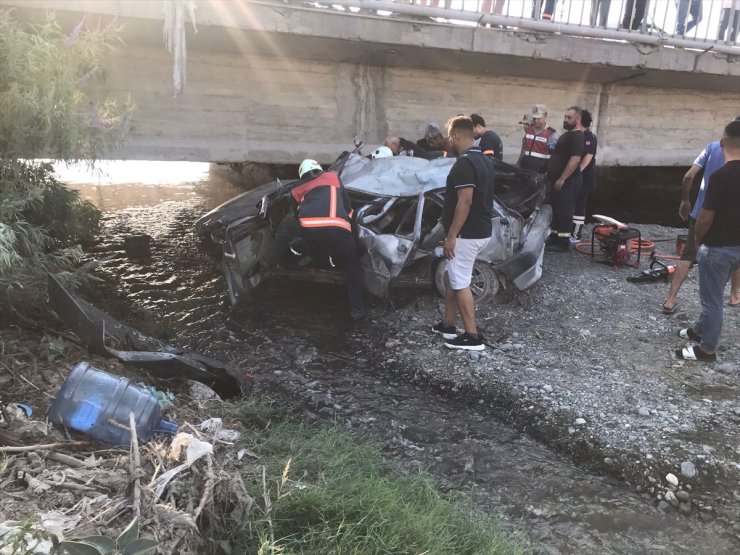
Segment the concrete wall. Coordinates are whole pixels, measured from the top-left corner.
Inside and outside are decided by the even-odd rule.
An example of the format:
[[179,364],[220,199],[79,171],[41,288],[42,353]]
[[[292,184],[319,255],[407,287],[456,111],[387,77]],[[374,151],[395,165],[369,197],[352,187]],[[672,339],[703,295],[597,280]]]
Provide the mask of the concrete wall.
[[[537,102],[549,105],[551,125],[559,129],[563,110],[574,103],[592,109],[600,142],[599,162],[603,165],[687,165],[740,109],[740,58],[678,49],[643,48],[627,43],[446,25],[418,19],[365,17],[270,3],[213,0],[199,3],[197,35],[188,24],[187,84],[183,96],[171,97],[172,60],[161,43],[161,2],[79,1],[68,1],[57,17],[64,28],[71,29],[86,11],[88,23],[107,22],[114,13],[126,24],[123,47],[106,62],[104,80],[94,85],[93,95],[130,94],[138,105],[130,138],[118,158],[141,159],[295,163],[308,156],[326,162],[351,145],[355,133],[374,146],[389,132],[416,140],[429,120],[442,123],[453,114],[478,111],[503,138],[507,160],[516,160],[522,134],[517,121]],[[18,5],[17,16],[31,20],[44,16],[44,10],[61,4],[52,0],[4,1]]]
[[416,140],[429,120],[441,123],[454,114],[477,111],[485,117],[489,126],[502,136],[507,160],[516,160],[521,139],[520,117],[536,103],[547,102],[551,124],[559,129],[563,110],[573,103],[590,108],[596,119],[596,130],[600,138],[599,163],[606,165],[687,165],[701,149],[740,109],[739,97],[734,93],[593,84],[582,80],[572,82],[548,80],[544,89],[541,81],[526,77],[482,76],[459,73],[338,63],[325,63],[264,56],[190,52],[188,64],[188,80],[184,94],[174,99],[170,93],[171,60],[162,49],[144,46],[128,46],[106,62],[105,81],[98,85],[98,94],[132,94],[138,106],[130,136],[120,156],[125,158],[292,163],[312,155],[327,163],[342,150],[351,147],[355,133],[374,146],[391,132]]

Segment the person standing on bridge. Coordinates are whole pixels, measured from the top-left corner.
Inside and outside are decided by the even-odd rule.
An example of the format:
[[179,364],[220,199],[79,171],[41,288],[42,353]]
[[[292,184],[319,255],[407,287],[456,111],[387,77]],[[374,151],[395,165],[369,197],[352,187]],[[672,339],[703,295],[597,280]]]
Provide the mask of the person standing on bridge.
[[533,107],[529,118],[529,122],[523,121],[524,129],[524,136],[517,165],[524,169],[528,169],[541,174],[547,172],[547,165],[559,137],[555,129],[546,125],[547,110],[545,105],[538,104]]
[[[532,0],[532,19],[540,19],[551,21],[553,18],[557,0]],[[538,14],[537,12],[538,2],[541,7],[541,14]]]
[[624,15],[622,23],[622,28],[626,30],[638,30],[642,24],[645,15],[646,7],[646,0],[626,0]]
[[[728,40],[734,43],[736,40],[740,26],[740,0],[723,0],[722,8],[719,25],[717,39],[721,41]],[[732,24],[730,20],[733,8],[734,8],[734,16],[732,16]]]
[[486,128],[485,120],[478,114],[471,114],[470,118],[473,121],[476,141],[479,141],[478,145],[482,152],[487,155],[492,155],[500,161],[503,157],[503,144],[501,138],[493,131]]
[[505,0],[483,0],[481,4],[481,13],[487,15],[487,14],[500,15],[502,14],[505,3]]
[[[452,153],[458,157],[447,178],[441,221],[446,234],[443,247],[445,261],[445,311],[442,321],[432,327],[432,331],[444,336],[446,348],[478,351],[484,349],[483,339],[477,327],[474,300],[470,286],[473,269],[478,253],[489,243],[492,233],[492,226],[494,191],[494,168],[474,142],[474,123],[468,116],[457,116],[448,123],[448,131]],[[455,323],[458,312],[463,322],[464,332],[458,336]]]
[[720,142],[726,163],[710,177],[703,205],[695,226],[695,243],[701,245],[698,251],[699,273],[699,283],[702,311],[697,321],[689,328],[680,330],[679,337],[699,343],[698,346],[684,348],[676,351],[678,359],[697,361],[716,361],[716,352],[723,325],[723,302],[724,290],[731,276],[740,272],[740,120],[735,120],[726,126]]
[[585,143],[584,133],[580,130],[582,109],[577,106],[572,106],[565,111],[563,126],[566,131],[558,140],[553,154],[548,163],[547,172],[547,179],[551,186],[551,191],[550,195],[553,214],[552,222],[554,230],[546,244],[546,250],[553,252],[568,252],[570,244],[571,228],[575,208],[576,198],[582,179],[580,165],[584,155]]
[[[676,0],[677,8],[678,12],[676,26],[676,35],[683,36],[697,26],[702,18],[702,0]],[[687,25],[686,21],[689,14],[690,14],[692,18]]]
[[590,23],[591,27],[596,27],[598,22],[599,27],[606,27],[611,3],[611,0],[591,0]]

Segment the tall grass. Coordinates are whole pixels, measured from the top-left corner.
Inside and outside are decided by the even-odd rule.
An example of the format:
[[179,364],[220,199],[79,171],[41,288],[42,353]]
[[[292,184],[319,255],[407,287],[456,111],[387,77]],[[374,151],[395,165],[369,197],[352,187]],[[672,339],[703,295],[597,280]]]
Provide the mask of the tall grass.
[[441,555],[514,554],[530,552],[521,539],[504,530],[496,519],[478,513],[470,505],[441,498],[430,477],[422,473],[399,475],[383,460],[375,447],[358,441],[337,428],[321,429],[287,420],[270,420],[268,425],[254,425],[254,418],[261,410],[258,405],[248,405],[244,410],[253,448],[263,457],[264,465],[257,465],[245,475],[250,493],[256,500],[253,518],[232,542],[245,552],[267,555],[293,553],[324,555],[373,554],[437,554]]
[[53,273],[68,285],[73,286],[90,277],[79,266],[83,254],[78,244],[92,239],[99,225],[100,214],[91,204],[80,200],[77,192],[68,189],[54,179],[50,165],[0,158],[0,325],[17,317],[38,320],[43,313],[46,291],[47,273]]

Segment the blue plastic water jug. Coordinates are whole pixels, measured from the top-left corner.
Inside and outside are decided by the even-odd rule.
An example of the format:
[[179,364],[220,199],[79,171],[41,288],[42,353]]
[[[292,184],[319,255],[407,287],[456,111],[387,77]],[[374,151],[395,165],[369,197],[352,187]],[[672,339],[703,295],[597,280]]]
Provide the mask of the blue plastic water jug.
[[142,442],[149,441],[155,432],[176,433],[178,428],[175,424],[161,418],[161,412],[156,398],[150,391],[126,378],[115,376],[95,368],[86,362],[77,362],[52,403],[49,413],[50,421],[85,433],[101,441],[122,446],[129,446],[131,441],[129,428],[130,412],[134,414],[138,439]]

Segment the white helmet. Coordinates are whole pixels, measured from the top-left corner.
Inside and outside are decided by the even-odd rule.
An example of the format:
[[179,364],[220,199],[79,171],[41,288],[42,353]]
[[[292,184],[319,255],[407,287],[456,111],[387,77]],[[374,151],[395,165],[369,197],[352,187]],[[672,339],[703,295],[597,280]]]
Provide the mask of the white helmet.
[[304,159],[300,165],[298,170],[299,178],[303,178],[303,176],[309,172],[316,171],[314,170],[322,171],[321,165],[316,161],[312,159]]
[[385,146],[380,146],[373,151],[370,156],[373,159],[380,158],[393,157],[393,153],[389,147]]

